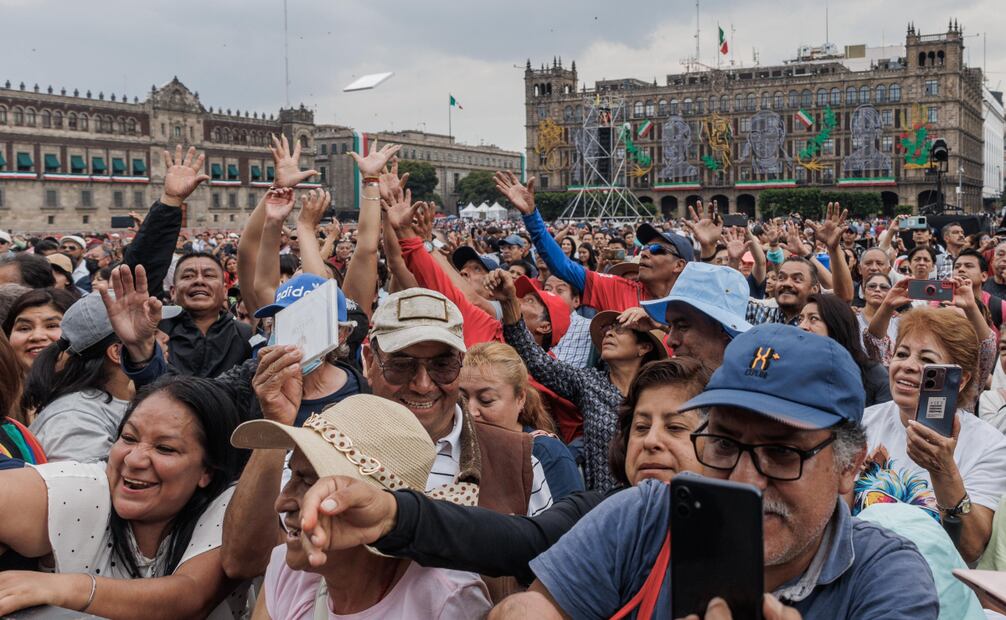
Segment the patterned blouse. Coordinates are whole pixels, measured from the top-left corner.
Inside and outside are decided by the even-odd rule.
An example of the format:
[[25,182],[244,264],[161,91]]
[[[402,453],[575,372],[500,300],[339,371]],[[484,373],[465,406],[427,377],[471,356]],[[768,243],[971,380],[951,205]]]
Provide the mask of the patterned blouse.
[[514,348],[524,360],[530,374],[543,385],[570,401],[580,409],[583,417],[585,485],[587,489],[606,491],[618,485],[611,473],[608,462],[608,446],[616,431],[618,424],[618,408],[624,397],[609,379],[607,373],[591,368],[578,368],[551,357],[537,344],[522,319],[513,325],[503,325],[504,340]]
[[20,466],[24,464],[39,465],[47,462],[43,449],[32,433],[22,424],[10,418],[3,418],[0,422],[0,469]]

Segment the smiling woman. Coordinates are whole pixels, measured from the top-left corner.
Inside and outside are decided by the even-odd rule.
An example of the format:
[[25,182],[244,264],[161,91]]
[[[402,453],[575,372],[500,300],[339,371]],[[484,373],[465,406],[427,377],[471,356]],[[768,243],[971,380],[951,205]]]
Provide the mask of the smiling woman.
[[121,424],[107,464],[54,463],[32,468],[0,472],[0,506],[16,507],[17,518],[0,517],[0,543],[29,558],[51,557],[50,573],[8,571],[0,576],[0,615],[40,604],[64,607],[111,618],[231,617],[227,602],[215,606],[235,587],[224,576],[219,550],[223,516],[243,454],[229,446],[228,438],[238,423],[237,411],[223,393],[207,380],[173,375],[154,384],[133,401]]

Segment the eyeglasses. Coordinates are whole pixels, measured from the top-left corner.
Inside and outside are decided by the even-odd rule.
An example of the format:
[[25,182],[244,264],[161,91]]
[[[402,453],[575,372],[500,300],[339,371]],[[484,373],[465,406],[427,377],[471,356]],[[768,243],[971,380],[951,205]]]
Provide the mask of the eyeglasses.
[[426,358],[419,358],[404,356],[400,356],[383,359],[375,350],[375,357],[385,380],[392,384],[401,385],[409,383],[416,375],[420,365],[424,367],[431,380],[439,385],[446,385],[455,381],[459,375],[462,367],[462,361],[455,355]]
[[762,475],[768,478],[781,481],[792,481],[801,478],[803,463],[819,453],[837,439],[833,432],[829,438],[809,450],[802,450],[789,446],[774,444],[746,444],[722,435],[701,432],[709,425],[705,423],[690,435],[697,458],[702,465],[721,471],[732,471],[737,465],[743,452],[750,453],[755,469]]
[[668,254],[677,258],[681,258],[677,252],[658,243],[652,243],[647,245],[643,246],[643,250],[647,251],[653,255],[661,255]]
[[874,283],[866,285],[865,289],[872,291],[889,291],[891,288],[891,286],[886,284],[880,283]]

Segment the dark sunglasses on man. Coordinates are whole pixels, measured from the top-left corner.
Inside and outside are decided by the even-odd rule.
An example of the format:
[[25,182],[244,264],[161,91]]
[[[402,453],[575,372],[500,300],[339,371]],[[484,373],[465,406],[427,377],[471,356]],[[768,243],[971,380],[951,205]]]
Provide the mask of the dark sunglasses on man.
[[382,359],[380,352],[374,350],[374,357],[382,371],[383,376],[386,381],[395,385],[403,385],[409,383],[416,375],[420,366],[424,367],[431,380],[439,385],[446,385],[452,383],[458,378],[462,365],[462,361],[457,354],[442,355],[430,358],[419,358],[408,356],[395,356]]
[[652,255],[658,256],[667,254],[680,259],[680,255],[675,251],[659,243],[652,243],[643,246],[643,250],[647,251]]

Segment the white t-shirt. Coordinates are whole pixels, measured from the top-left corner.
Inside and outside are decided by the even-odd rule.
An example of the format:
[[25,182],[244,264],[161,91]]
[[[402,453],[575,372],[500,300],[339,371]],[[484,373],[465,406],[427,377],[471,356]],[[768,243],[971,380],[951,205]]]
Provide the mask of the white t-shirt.
[[422,567],[414,562],[410,563],[404,574],[383,599],[370,608],[353,614],[338,615],[331,609],[331,599],[326,596],[327,614],[315,614],[315,603],[322,577],[316,573],[292,570],[285,562],[287,548],[285,544],[273,549],[264,581],[267,611],[272,620],[310,620],[319,617],[365,620],[383,618],[427,618],[431,619],[482,618],[491,608],[486,587],[476,574],[466,572]]
[[[48,526],[56,573],[83,573],[106,577],[126,579],[130,578],[128,571],[115,557],[110,527],[112,505],[105,463],[58,462],[34,466],[43,479],[48,489]],[[194,528],[190,541],[178,566],[203,553],[220,547],[222,543],[222,526],[226,507],[234,491],[232,486],[227,489],[208,506]],[[235,618],[232,608],[244,610],[247,589],[240,588],[234,594],[218,606],[208,617],[212,620],[222,620]],[[153,569],[157,559],[140,556],[135,559],[146,577],[153,577]],[[168,545],[161,544],[158,555],[168,552]]]
[[[972,502],[995,511],[999,505],[1000,499],[1006,492],[1006,437],[994,427],[970,413],[958,410],[957,415],[962,425],[953,457]],[[869,455],[881,445],[885,447],[895,467],[906,470],[921,477],[931,485],[930,473],[910,459],[907,454],[907,435],[896,404],[891,401],[867,408],[864,412],[863,423],[867,433]]]

